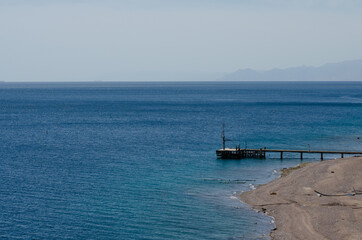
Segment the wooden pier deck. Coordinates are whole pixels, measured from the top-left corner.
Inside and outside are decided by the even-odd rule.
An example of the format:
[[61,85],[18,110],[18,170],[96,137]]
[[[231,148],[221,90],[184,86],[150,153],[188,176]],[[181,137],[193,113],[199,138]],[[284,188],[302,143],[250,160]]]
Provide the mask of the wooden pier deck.
[[357,151],[336,151],[314,150],[299,150],[277,149],[268,149],[264,148],[256,149],[225,148],[225,149],[216,150],[216,153],[218,158],[227,159],[231,159],[254,158],[265,158],[266,153],[278,153],[280,154],[280,158],[283,159],[283,154],[286,153],[297,153],[300,155],[300,159],[303,159],[303,154],[320,154],[321,160],[323,160],[325,154],[340,154],[342,159],[343,157],[344,159],[344,155],[362,155],[362,150],[361,152]]

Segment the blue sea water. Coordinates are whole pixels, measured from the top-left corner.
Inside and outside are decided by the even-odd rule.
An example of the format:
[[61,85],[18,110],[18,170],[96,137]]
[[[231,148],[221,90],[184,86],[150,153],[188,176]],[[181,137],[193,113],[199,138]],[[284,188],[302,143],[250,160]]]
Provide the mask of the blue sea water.
[[[285,154],[283,161],[275,155],[268,155],[266,160],[250,159],[226,161],[216,159],[215,150],[221,148],[221,137],[222,123],[226,123],[226,135],[234,141],[226,144],[255,147],[307,149],[309,144],[312,149],[337,150],[362,150],[362,110],[362,82],[294,83],[207,82],[203,83],[101,83],[0,83],[0,238],[11,239],[268,239],[268,234],[273,225],[270,218],[255,212],[237,199],[237,194],[277,178],[280,169],[301,163],[299,156]],[[318,161],[318,155],[307,155],[305,161]],[[339,156],[330,155],[325,158],[335,158]]]

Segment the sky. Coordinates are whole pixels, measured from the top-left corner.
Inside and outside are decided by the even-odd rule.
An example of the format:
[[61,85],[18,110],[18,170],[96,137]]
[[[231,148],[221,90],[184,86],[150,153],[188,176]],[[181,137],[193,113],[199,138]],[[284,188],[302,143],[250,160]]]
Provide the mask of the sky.
[[246,68],[265,70],[276,68],[285,68],[303,65],[312,66],[319,66],[327,63],[358,59],[362,59],[362,0],[227,0],[98,0],[0,0],[0,81],[99,81],[212,80],[227,73]]

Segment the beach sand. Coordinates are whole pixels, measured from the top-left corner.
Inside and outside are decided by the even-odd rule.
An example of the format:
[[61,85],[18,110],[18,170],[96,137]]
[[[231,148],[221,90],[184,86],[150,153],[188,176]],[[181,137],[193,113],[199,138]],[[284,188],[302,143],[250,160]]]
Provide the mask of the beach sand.
[[[241,194],[241,199],[253,208],[265,213],[275,218],[276,227],[271,233],[272,239],[301,239],[305,240],[320,239],[334,239],[339,240],[343,239],[354,240],[362,239],[362,157],[353,157],[349,158],[324,161],[307,164],[290,172],[279,178],[267,184],[258,186],[256,190]],[[334,195],[342,195],[340,196],[324,196],[315,192],[315,190],[323,194]]]

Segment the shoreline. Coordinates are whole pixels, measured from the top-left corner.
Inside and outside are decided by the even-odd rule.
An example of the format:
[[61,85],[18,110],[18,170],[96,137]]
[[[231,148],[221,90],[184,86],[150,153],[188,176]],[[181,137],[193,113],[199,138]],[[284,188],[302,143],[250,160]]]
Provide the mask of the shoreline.
[[291,168],[286,169],[280,177],[264,185],[260,185],[254,190],[242,193],[240,196],[241,200],[246,203],[252,208],[266,214],[274,219],[275,228],[270,232],[271,239],[347,239],[362,240],[362,157],[353,157],[341,159],[327,160],[319,162],[314,162]]

